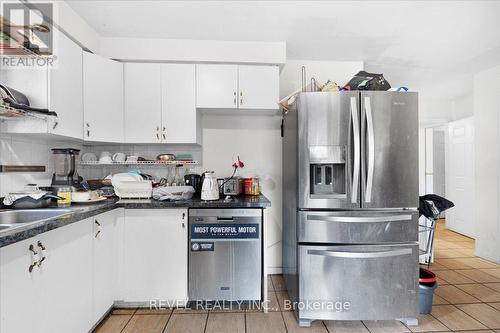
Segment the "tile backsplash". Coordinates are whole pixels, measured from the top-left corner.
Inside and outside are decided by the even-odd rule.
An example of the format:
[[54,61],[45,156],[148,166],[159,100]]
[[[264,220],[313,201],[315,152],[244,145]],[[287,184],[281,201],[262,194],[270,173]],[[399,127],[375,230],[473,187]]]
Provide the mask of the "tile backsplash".
[[0,173],[0,197],[12,191],[22,190],[26,184],[33,183],[37,184],[41,186],[50,184],[53,172],[53,168],[51,154],[51,149],[57,147],[71,147],[81,149],[81,145],[73,143],[61,141],[50,141],[43,139],[28,136],[0,134],[0,164],[5,165],[42,165],[46,166],[46,172],[14,173]]
[[[46,165],[46,172],[16,173],[0,173],[0,198],[12,191],[22,190],[25,184],[34,183],[41,186],[50,184],[53,172],[53,166],[51,149],[68,147],[81,149],[81,155],[86,152],[94,152],[98,157],[101,152],[106,151],[111,153],[122,152],[128,155],[135,155],[150,158],[154,158],[161,153],[186,154],[191,154],[196,161],[202,162],[202,148],[194,145],[155,145],[123,144],[83,146],[82,144],[68,141],[58,141],[43,138],[0,133],[0,165]],[[103,178],[110,174],[126,171],[132,169],[139,169],[143,172],[151,175],[157,179],[168,176],[169,166],[142,166],[138,167],[132,166],[85,166],[79,165],[77,169],[80,175],[85,179],[96,179]],[[187,172],[201,173],[202,166],[188,166]]]

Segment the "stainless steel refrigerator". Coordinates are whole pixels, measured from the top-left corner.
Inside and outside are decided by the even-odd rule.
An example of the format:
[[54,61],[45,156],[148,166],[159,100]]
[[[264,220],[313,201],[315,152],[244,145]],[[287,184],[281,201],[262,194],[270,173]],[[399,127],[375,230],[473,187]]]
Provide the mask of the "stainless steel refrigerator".
[[322,92],[300,93],[296,107],[283,117],[283,273],[291,300],[288,306],[296,311],[300,326],[309,326],[312,320],[378,320],[399,319],[415,325],[418,309],[418,94],[413,92],[359,91],[326,93]]

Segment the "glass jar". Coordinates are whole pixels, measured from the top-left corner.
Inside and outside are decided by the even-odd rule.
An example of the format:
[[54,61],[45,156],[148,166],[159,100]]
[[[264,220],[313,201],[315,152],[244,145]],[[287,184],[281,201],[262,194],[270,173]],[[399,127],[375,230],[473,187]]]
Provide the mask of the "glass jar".
[[62,198],[57,200],[57,206],[61,208],[68,207],[71,205],[71,188],[69,187],[58,187],[57,190],[57,196],[61,197]]

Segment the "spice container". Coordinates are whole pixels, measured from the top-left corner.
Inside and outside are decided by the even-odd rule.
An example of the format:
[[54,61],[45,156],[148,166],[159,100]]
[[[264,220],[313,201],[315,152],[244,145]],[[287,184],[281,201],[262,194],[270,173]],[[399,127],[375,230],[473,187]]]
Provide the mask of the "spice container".
[[57,206],[62,208],[67,207],[69,207],[71,204],[71,188],[69,187],[58,187],[57,190],[57,196],[61,197],[61,199],[58,199],[57,202]]
[[260,189],[259,182],[259,178],[255,177],[253,178],[245,178],[244,181],[244,194],[249,195],[260,195]]

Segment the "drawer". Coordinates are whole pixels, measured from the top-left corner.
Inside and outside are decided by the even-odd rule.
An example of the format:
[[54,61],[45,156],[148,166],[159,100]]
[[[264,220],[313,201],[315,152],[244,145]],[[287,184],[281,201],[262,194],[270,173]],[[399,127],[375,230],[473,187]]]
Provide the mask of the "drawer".
[[341,320],[386,320],[411,317],[415,318],[418,314],[418,244],[406,244],[408,245],[322,246],[299,246],[299,299],[302,304],[309,304],[318,307],[313,309],[305,307],[299,308],[299,318],[304,319]]
[[346,211],[338,212],[300,211],[298,222],[298,242],[329,243],[339,243],[360,244],[385,242],[394,243],[416,242],[418,239],[418,212],[414,211],[393,211],[389,212],[371,211]]

